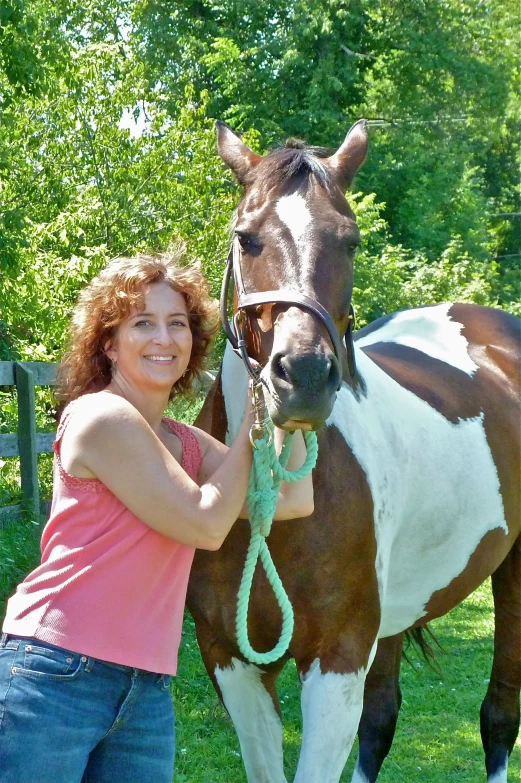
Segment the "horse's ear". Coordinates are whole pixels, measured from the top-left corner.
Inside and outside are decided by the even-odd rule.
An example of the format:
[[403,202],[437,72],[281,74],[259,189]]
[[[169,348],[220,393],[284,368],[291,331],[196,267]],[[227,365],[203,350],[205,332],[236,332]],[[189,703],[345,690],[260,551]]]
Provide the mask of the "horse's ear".
[[218,151],[221,158],[232,170],[240,183],[244,185],[248,173],[262,160],[262,156],[255,153],[236,136],[230,128],[224,123],[220,121],[216,121]]
[[327,160],[337,183],[342,190],[347,189],[351,184],[357,172],[363,163],[366,157],[368,149],[368,144],[367,125],[365,120],[360,120],[351,127],[344,141],[336,153],[329,158]]

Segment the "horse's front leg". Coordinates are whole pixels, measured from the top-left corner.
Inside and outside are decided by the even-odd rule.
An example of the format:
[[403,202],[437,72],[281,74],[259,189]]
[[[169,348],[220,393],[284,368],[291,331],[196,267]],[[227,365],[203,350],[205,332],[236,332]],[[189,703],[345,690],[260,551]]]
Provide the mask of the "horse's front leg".
[[243,761],[249,783],[286,783],[283,767],[282,728],[279,703],[275,685],[280,669],[265,671],[255,665],[231,658],[229,666],[215,668],[215,676],[223,701],[232,720],[239,739]]
[[352,644],[347,644],[347,650],[341,649],[333,656],[330,651],[322,658],[315,659],[310,667],[302,668],[297,661],[302,683],[302,698],[303,734],[301,751],[294,783],[338,783],[354,741],[362,712],[366,675],[376,648],[376,641],[372,649],[352,656]]
[[249,783],[287,783],[283,769],[282,730],[280,707],[276,690],[276,681],[284,663],[262,669],[255,665],[238,660],[217,637],[207,623],[196,620],[197,635],[203,661],[213,683],[233,722],[240,744],[242,757]]

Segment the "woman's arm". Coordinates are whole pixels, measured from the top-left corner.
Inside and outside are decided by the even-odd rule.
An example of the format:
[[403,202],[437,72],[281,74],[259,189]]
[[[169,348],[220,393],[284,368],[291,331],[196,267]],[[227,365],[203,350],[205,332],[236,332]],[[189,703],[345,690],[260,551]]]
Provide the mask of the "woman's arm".
[[66,448],[72,457],[103,483],[136,516],[153,529],[181,543],[209,550],[218,549],[237,518],[245,500],[252,458],[249,434],[252,418],[248,411],[234,443],[210,477],[200,486],[189,477],[162,443],[139,412],[123,398],[106,394],[101,407],[98,398],[94,403],[84,402],[81,416],[74,416],[63,434],[62,449]]
[[[281,520],[298,518],[312,515],[314,508],[314,500],[312,478],[311,473],[300,481],[291,483],[282,482],[279,493],[274,519]],[[209,480],[222,463],[229,451],[228,447],[215,439],[207,433],[195,428],[202,447],[204,456],[198,478],[200,485]],[[305,461],[307,452],[302,432],[297,431],[294,437],[291,454],[286,468],[293,471],[300,468]],[[277,453],[280,453],[285,434],[283,430],[275,427],[275,444]],[[246,500],[238,516],[242,518],[249,518]]]

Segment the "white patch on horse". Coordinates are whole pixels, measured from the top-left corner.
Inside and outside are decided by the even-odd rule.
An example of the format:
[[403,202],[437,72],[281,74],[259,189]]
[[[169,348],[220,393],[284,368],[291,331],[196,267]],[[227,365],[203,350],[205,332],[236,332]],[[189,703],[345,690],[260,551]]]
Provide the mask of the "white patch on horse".
[[235,354],[230,344],[227,342],[223,359],[221,380],[226,412],[228,427],[227,426],[226,444],[231,445],[235,439],[240,428],[244,415],[248,385],[248,374],[241,358]]
[[239,739],[243,759],[248,779],[252,783],[287,783],[283,770],[282,733],[282,724],[273,704],[271,697],[264,687],[261,678],[262,672],[257,666],[232,658],[232,667],[215,669],[215,676],[222,694],[223,700],[232,720]]
[[468,354],[468,342],[461,332],[463,325],[450,319],[449,312],[452,306],[450,303],[424,308],[420,308],[398,313],[380,328],[355,341],[358,348],[366,347],[381,342],[389,342],[398,343],[418,350],[427,355],[451,365],[472,376],[477,367]]
[[303,237],[312,221],[312,215],[306,204],[305,198],[297,192],[293,194],[279,198],[276,204],[276,212],[280,220],[287,226],[296,245],[298,248],[299,240]]
[[321,673],[320,662],[317,658],[312,664],[308,672],[301,678],[303,685],[301,698],[303,719],[303,734],[301,751],[296,776],[293,783],[335,783],[339,780],[355,738],[363,707],[363,696],[366,672],[362,669],[352,673],[342,674],[330,672]]
[[356,399],[345,383],[339,392],[328,425],[337,427],[365,472],[372,493],[377,551],[376,569],[382,607],[380,638],[400,633],[426,614],[425,608],[433,593],[447,587],[463,570],[484,535],[497,527],[508,533],[497,472],[486,437],[482,415],[453,424],[424,401],[401,386],[378,367],[357,345],[355,349],[358,369],[367,386],[367,394]]
[[487,778],[487,783],[507,783],[507,776],[508,760],[504,766],[500,769],[493,775]]
[[369,779],[365,775],[362,771],[359,765],[358,761],[354,770],[353,775],[351,779],[351,783],[370,783]]

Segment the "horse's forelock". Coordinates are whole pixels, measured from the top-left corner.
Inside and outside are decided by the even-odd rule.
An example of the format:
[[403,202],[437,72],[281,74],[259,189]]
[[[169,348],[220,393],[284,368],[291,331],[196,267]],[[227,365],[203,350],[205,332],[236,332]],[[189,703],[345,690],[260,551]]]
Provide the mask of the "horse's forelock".
[[285,147],[277,149],[267,155],[256,168],[252,170],[249,179],[246,183],[248,185],[260,179],[269,186],[281,184],[298,175],[313,175],[318,182],[325,190],[329,190],[333,184],[333,178],[329,170],[324,164],[323,159],[329,156],[329,151],[323,148],[309,146],[297,139],[288,139]]

